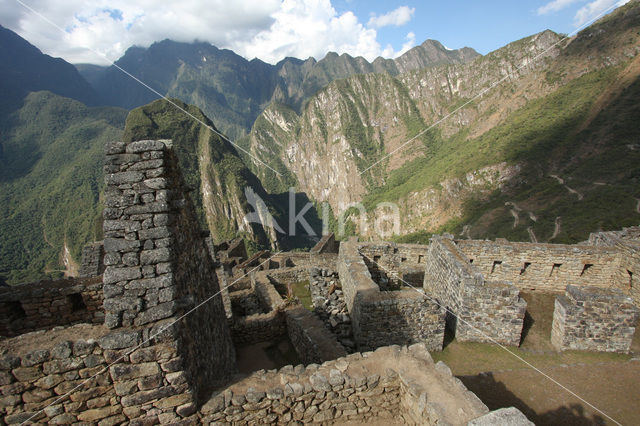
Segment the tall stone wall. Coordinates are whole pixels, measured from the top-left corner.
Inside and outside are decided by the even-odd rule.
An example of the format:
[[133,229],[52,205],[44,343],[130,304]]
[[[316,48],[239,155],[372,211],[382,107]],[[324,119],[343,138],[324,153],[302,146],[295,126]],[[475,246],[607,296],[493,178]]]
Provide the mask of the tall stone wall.
[[578,245],[544,244],[498,241],[462,240],[456,242],[456,246],[483,275],[487,280],[512,282],[517,288],[525,289],[563,292],[567,284],[595,286],[605,288],[620,287],[622,284],[619,277],[620,265],[619,251],[615,248]]
[[640,311],[633,303],[631,299],[618,290],[607,290],[594,287],[580,287],[568,285],[565,294],[556,297],[552,327],[551,342],[558,350],[582,350],[612,352],[621,352],[625,353],[629,351]]
[[[170,141],[139,141],[128,143],[115,142],[106,146],[104,228],[105,240],[104,305],[106,327],[122,329],[125,334],[137,333],[148,348],[144,356],[150,362],[158,364],[157,356],[161,346],[170,344],[178,351],[169,358],[170,367],[159,365],[154,386],[148,390],[138,387],[127,388],[127,406],[136,406],[140,411],[138,417],[157,415],[168,421],[194,414],[196,400],[206,389],[223,383],[235,368],[235,354],[221,298],[217,295],[220,290],[212,259],[200,230],[192,203],[186,192]],[[125,356],[118,368],[123,371],[138,370],[130,356]],[[112,374],[116,386],[124,386],[129,380],[128,374]],[[173,372],[183,375],[179,385],[175,384]],[[148,401],[163,400],[155,410]],[[123,343],[123,351],[133,347]]]
[[87,279],[67,279],[52,281],[43,281],[4,288],[0,288],[0,337],[14,336],[32,331],[46,329],[56,326],[64,326],[80,322],[93,323],[102,323],[104,319],[103,304],[102,282],[101,278],[91,278]]
[[424,282],[424,291],[433,296],[451,313],[448,317],[449,326],[455,330],[456,339],[463,341],[490,342],[511,345],[519,345],[526,307],[526,301],[519,297],[519,289],[510,284],[502,282],[486,282],[480,271],[473,265],[468,262],[466,256],[458,250],[453,241],[446,238],[439,237],[432,239],[427,258]]
[[83,247],[79,275],[81,278],[101,276],[106,268],[103,261],[104,255],[104,242],[102,241],[88,244]]
[[374,280],[379,286],[386,287],[390,289],[399,288],[406,285],[417,287],[421,287],[423,281],[426,256],[428,251],[428,246],[413,244],[398,244],[386,242],[378,242],[372,243],[359,243],[358,248],[364,259]]
[[354,336],[360,350],[365,350],[392,344],[424,343],[430,350],[441,350],[444,336],[444,311],[437,302],[430,297],[412,289],[397,291],[381,292],[379,287],[374,281],[358,249],[358,243],[354,241],[341,242],[340,253],[337,267],[346,303],[351,317]]
[[640,307],[640,226],[636,227],[625,228],[620,231],[616,231],[592,233],[586,244],[617,249],[619,251],[620,265],[617,280],[619,284],[618,288],[631,297],[636,305]]

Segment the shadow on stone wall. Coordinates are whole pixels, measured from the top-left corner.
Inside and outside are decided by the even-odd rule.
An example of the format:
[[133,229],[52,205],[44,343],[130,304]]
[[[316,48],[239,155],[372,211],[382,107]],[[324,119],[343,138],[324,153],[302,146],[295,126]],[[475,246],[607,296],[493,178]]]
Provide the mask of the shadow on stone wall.
[[597,426],[606,424],[605,420],[599,415],[588,416],[583,405],[576,403],[560,407],[554,410],[538,413],[535,411],[506,387],[505,384],[496,380],[492,373],[486,373],[473,376],[459,376],[460,379],[468,389],[476,394],[487,406],[491,410],[513,406],[517,408],[525,414],[527,418],[538,426],[545,425],[582,425]]
[[528,310],[525,313],[521,335],[520,345],[522,345],[528,335],[529,332],[535,323],[534,319],[530,314]]

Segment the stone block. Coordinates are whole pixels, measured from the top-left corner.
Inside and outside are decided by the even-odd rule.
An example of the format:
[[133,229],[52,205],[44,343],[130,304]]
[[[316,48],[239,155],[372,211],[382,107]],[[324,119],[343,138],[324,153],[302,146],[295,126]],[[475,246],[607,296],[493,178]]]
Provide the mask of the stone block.
[[160,372],[160,369],[158,364],[154,362],[146,362],[148,363],[134,364],[118,364],[110,367],[110,374],[114,381],[128,380],[141,377],[154,375]]
[[98,341],[99,344],[102,349],[119,349],[128,348],[136,346],[139,342],[140,336],[140,332],[132,330],[123,330],[110,333],[100,338]]
[[143,140],[127,143],[125,151],[128,153],[139,153],[151,151],[161,151],[165,150],[166,146],[164,142],[155,140]]
[[103,284],[113,284],[118,282],[131,280],[143,277],[142,276],[141,268],[137,266],[133,267],[126,267],[108,266],[105,270],[103,277]]

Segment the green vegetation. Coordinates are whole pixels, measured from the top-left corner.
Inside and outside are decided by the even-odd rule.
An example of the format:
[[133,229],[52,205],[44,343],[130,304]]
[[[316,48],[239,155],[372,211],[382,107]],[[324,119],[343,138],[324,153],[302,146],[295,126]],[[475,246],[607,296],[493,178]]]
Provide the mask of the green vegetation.
[[[634,214],[635,198],[640,195],[637,183],[640,176],[640,152],[629,150],[626,145],[638,140],[640,132],[635,124],[640,110],[635,100],[640,96],[640,82],[635,82],[609,104],[594,120],[583,127],[598,96],[615,82],[622,67],[618,66],[588,73],[574,80],[545,97],[531,101],[511,114],[506,121],[477,138],[469,138],[465,130],[445,140],[435,131],[430,135],[431,141],[426,155],[412,160],[391,173],[384,186],[374,189],[365,199],[365,206],[373,206],[382,201],[397,201],[411,192],[437,186],[439,181],[501,162],[523,165],[521,182],[507,193],[496,192],[486,200],[475,199],[466,201],[463,218],[453,220],[437,231],[461,232],[463,224],[477,223],[492,211],[494,216],[476,237],[504,237],[516,240],[530,240],[525,226],[513,227],[513,219],[504,203],[510,201],[534,204],[538,222],[530,223],[539,239],[546,240],[552,236],[556,217],[561,216],[561,231],[553,242],[576,242],[586,239],[589,232],[599,229],[615,229],[636,224],[639,218]],[[556,173],[568,180],[567,184],[584,194],[584,200],[579,199],[547,175]],[[402,241],[423,241],[429,233],[419,233],[398,238]],[[593,185],[604,181],[608,185]]]
[[294,296],[298,298],[303,306],[308,310],[313,310],[313,305],[311,295],[309,287],[309,280],[304,280],[291,284],[291,289]]
[[[171,102],[160,100],[132,111],[127,118],[124,135],[124,141],[148,139],[171,139],[187,187],[192,188],[191,196],[194,202],[202,227],[208,227],[216,243],[233,238],[239,233],[236,224],[246,212],[252,211],[244,195],[245,188],[253,188],[262,199],[268,198],[257,179],[244,164],[231,144],[211,129],[215,129],[214,124],[196,107],[172,98]],[[245,233],[244,237],[252,238],[261,246],[267,245],[269,241],[261,226],[254,226],[253,233]],[[217,194],[205,208],[202,187],[202,179],[206,179],[206,185],[213,194]],[[239,206],[239,210],[232,209]]]
[[51,277],[60,277],[62,273],[61,253],[66,242],[74,261],[79,262],[81,249],[85,243],[102,239],[102,226],[100,196],[104,183],[102,171],[104,142],[121,138],[126,111],[116,108],[87,108],[81,103],[46,92],[35,92],[26,97],[22,108],[3,121],[2,128],[5,135],[0,153],[0,273],[11,284]]

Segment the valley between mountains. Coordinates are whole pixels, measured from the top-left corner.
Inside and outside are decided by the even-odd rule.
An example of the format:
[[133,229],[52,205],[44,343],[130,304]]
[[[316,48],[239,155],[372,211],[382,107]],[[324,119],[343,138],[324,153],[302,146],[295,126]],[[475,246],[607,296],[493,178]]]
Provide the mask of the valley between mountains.
[[[102,177],[103,145],[108,140],[172,139],[203,228],[219,242],[241,235],[251,251],[262,248],[303,249],[312,246],[320,234],[323,203],[329,204],[331,230],[336,230],[339,216],[347,217],[346,237],[377,238],[373,225],[385,212],[375,207],[384,202],[399,206],[400,234],[387,237],[401,242],[426,242],[433,233],[449,232],[460,238],[506,238],[517,241],[573,243],[585,240],[591,232],[637,225],[640,219],[640,1],[629,2],[571,38],[548,30],[514,42],[484,56],[469,48],[450,50],[430,39],[394,60],[379,58],[374,61],[331,53],[321,60],[288,58],[275,65],[247,59],[205,43],[158,42],[148,48],[132,47],[116,63],[173,101],[162,100],[114,67],[73,65],[46,55],[8,29],[0,30],[0,84],[3,94],[0,109],[0,277],[12,284],[61,275],[79,256],[84,243],[101,239],[104,182]],[[310,201],[314,206],[304,215],[317,235],[310,237],[300,225],[293,236],[245,219],[252,212],[264,219],[271,217],[287,230],[291,187],[298,210]],[[360,205],[365,211],[367,227],[358,216]],[[47,80],[35,70],[47,70]]]

